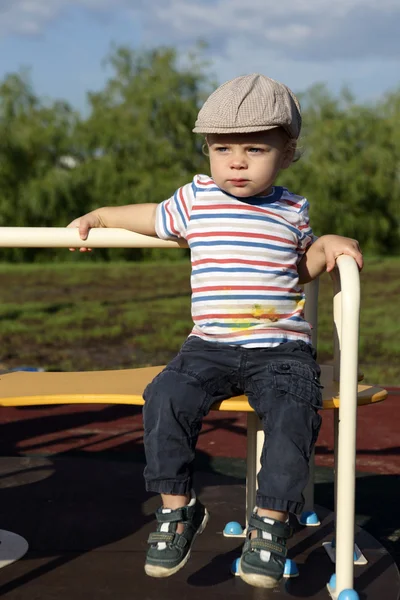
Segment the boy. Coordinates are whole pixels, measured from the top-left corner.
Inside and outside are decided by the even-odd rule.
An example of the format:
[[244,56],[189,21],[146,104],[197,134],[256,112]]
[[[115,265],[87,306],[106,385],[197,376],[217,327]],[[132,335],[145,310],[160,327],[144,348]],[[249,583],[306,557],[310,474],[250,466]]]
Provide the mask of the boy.
[[178,354],[145,390],[144,429],[146,490],[161,493],[162,506],[157,512],[158,530],[150,535],[145,570],[152,577],[167,577],[181,569],[188,560],[194,539],[205,527],[209,515],[192,490],[192,463],[202,420],[214,402],[243,393],[262,420],[266,436],[258,480],[257,503],[251,518],[238,572],[244,581],[257,587],[274,588],[283,576],[287,540],[292,533],[287,521],[289,512],[300,513],[304,502],[302,493],[308,478],[308,462],[320,428],[319,410],[322,406],[319,378],[320,372],[310,340],[310,326],[303,318],[304,295],[299,285],[317,277],[324,270],[333,270],[338,254],[352,255],[362,269],[362,256],[357,241],[332,235],[314,239],[309,223],[307,200],[273,184],[278,174],[292,163],[301,126],[300,108],[297,99],[285,85],[261,75],[251,74],[225,83],[210,96],[200,111],[193,132],[205,134],[212,176],[199,175],[162,203],[100,208],[72,222],[69,227],[79,227],[80,238],[85,239],[91,227],[120,227],[163,239],[186,238],[191,251],[192,271],[192,312],[194,328]]

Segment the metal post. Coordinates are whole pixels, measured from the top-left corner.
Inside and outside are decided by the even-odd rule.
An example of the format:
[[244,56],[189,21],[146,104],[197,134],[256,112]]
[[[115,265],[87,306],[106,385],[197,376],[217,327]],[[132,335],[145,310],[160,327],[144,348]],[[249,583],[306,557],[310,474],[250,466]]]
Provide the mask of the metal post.
[[335,594],[339,595],[342,590],[353,589],[354,567],[354,547],[355,473],[356,439],[357,396],[358,382],[358,347],[359,325],[360,292],[358,268],[352,257],[341,255],[337,260],[341,284],[341,322],[340,324],[334,301],[334,317],[335,325],[339,333],[339,339],[341,348],[340,357],[340,402],[338,426],[337,494],[336,535],[336,585]]
[[257,475],[261,467],[261,455],[264,442],[264,434],[261,421],[254,412],[249,412],[247,415],[247,465],[246,488],[246,529],[250,517],[254,509],[256,502],[257,479]]

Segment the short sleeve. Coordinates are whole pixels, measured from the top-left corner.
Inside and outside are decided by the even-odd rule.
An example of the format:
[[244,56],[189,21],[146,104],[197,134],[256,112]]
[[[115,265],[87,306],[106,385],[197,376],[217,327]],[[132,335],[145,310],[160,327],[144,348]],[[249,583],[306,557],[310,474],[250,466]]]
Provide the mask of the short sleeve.
[[194,198],[194,191],[192,182],[180,188],[168,199],[160,203],[157,208],[155,229],[158,237],[162,239],[169,239],[186,238],[187,227],[189,223],[191,210]]
[[308,201],[304,198],[304,202],[301,208],[299,214],[299,221],[297,226],[299,233],[298,244],[297,249],[298,259],[298,263],[307,250],[314,242],[317,238],[313,233],[312,229],[309,222],[309,205]]

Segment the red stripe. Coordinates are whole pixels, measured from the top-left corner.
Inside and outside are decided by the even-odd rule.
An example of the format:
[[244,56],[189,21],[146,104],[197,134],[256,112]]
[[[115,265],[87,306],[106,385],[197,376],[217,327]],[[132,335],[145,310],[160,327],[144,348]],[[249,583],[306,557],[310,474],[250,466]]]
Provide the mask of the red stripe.
[[172,216],[168,207],[169,202],[166,202],[164,205],[166,212],[169,218],[171,232],[176,235],[179,235],[179,232],[175,229],[173,220]]
[[266,240],[270,240],[280,242],[287,245],[294,246],[295,244],[290,240],[281,237],[269,235],[262,233],[239,232],[233,231],[235,232],[211,232],[195,233],[187,235],[187,239],[199,238],[208,237],[229,237],[234,238],[238,237],[243,238],[253,238]]
[[[229,209],[234,210],[247,210],[264,214],[267,212],[265,209],[259,207],[246,204],[237,204],[239,205],[231,204],[216,204],[212,203],[212,205],[204,205],[198,204],[192,208],[195,210],[212,210],[216,209],[221,210]],[[273,212],[267,213],[275,216]]]
[[193,211],[199,210],[197,211],[224,210],[243,211],[256,213],[266,215],[273,217],[278,221],[283,221],[287,224],[287,219],[282,215],[273,212],[268,210],[268,209],[250,205],[248,204],[213,204],[211,205],[201,205],[199,204],[193,207]]
[[249,285],[241,286],[231,285],[233,286],[208,286],[192,288],[192,292],[195,293],[210,291],[271,291],[291,293],[297,293],[298,295],[298,290],[293,288],[289,288],[274,286],[253,286]]
[[[285,268],[289,265],[284,264],[266,261],[262,261],[243,259],[234,258],[230,259],[225,259],[205,258],[207,259],[202,259],[192,262],[192,267],[197,266],[203,264],[209,263],[224,264],[230,264],[234,263],[243,264],[254,266],[265,266],[277,268],[280,267]],[[292,270],[296,270],[293,267]]]
[[303,205],[300,203],[298,203],[285,198],[283,198],[282,201],[285,202],[290,205],[295,207],[299,208]]
[[189,214],[186,203],[184,197],[182,188],[180,188],[179,191],[179,197],[181,201],[184,211],[188,220],[189,220]]
[[210,179],[206,181],[200,181],[200,179],[198,178],[196,178],[196,185],[200,186],[204,185],[205,186],[216,185],[214,181],[211,179]]

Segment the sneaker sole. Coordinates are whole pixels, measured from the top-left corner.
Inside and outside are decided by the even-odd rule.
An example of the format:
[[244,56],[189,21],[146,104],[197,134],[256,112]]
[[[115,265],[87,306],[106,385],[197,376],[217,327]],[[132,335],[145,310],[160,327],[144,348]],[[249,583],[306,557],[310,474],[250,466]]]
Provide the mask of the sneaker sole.
[[204,530],[208,522],[209,518],[209,514],[206,508],[205,510],[205,514],[202,522],[199,528],[195,534],[193,538],[191,546],[187,554],[179,564],[172,568],[168,568],[154,565],[146,564],[144,568],[146,574],[151,577],[158,578],[165,578],[170,576],[174,574],[184,567],[190,558],[191,550],[196,539]]
[[242,580],[248,584],[254,587],[262,588],[267,589],[273,589],[277,587],[281,583],[274,578],[270,576],[253,573],[247,573],[243,571],[241,565],[241,560],[239,563],[238,573]]

